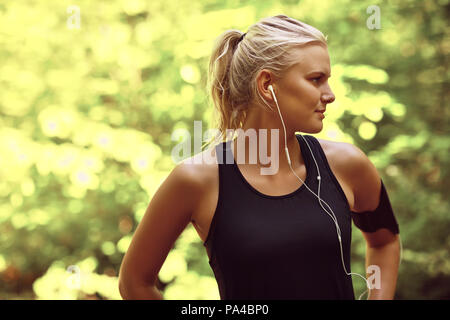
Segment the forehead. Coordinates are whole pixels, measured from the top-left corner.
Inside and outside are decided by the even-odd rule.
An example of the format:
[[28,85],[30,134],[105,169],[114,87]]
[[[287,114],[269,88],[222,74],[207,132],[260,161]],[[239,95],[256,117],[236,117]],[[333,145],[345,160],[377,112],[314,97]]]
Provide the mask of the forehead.
[[321,71],[329,75],[331,73],[330,66],[330,60],[327,47],[325,45],[313,43],[299,48],[294,48],[291,54],[295,62],[291,69],[299,70],[305,73],[316,71]]

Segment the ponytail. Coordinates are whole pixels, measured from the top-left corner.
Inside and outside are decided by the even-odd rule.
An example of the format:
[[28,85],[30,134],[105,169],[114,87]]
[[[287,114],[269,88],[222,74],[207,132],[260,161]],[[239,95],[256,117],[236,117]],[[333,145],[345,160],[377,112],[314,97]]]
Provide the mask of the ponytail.
[[238,92],[233,91],[230,82],[230,70],[236,48],[239,44],[244,34],[237,30],[227,30],[219,36],[216,40],[209,63],[208,86],[209,93],[217,112],[220,116],[216,121],[216,127],[219,131],[219,135],[214,138],[220,142],[226,141],[225,131],[228,129],[236,129],[242,126],[244,118],[244,113],[239,111],[238,99],[237,96]]

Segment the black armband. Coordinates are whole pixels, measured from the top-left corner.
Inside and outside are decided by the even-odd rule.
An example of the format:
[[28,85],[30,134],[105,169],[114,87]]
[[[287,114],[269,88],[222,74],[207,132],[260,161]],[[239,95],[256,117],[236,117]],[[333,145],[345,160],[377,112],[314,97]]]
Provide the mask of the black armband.
[[356,226],[361,230],[365,232],[374,232],[382,228],[386,228],[390,230],[393,234],[399,234],[399,227],[397,222],[392,208],[384,185],[381,179],[381,187],[380,198],[378,206],[374,211],[355,212],[351,211],[352,218]]

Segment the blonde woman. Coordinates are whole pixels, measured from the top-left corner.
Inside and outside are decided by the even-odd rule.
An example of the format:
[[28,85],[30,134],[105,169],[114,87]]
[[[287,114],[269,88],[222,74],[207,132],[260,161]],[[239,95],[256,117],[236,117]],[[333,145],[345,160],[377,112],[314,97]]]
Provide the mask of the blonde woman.
[[[393,299],[396,286],[400,248],[398,225],[381,179],[375,167],[363,152],[352,144],[335,142],[295,133],[318,133],[323,129],[324,111],[336,99],[328,83],[331,71],[326,39],[320,31],[307,24],[283,15],[261,19],[245,33],[229,29],[218,38],[210,60],[209,87],[212,100],[219,114],[219,134],[213,147],[176,166],[154,195],[126,253],[120,271],[119,288],[124,299],[164,299],[155,285],[158,273],[177,238],[190,222],[194,225],[204,246],[217,281],[221,299],[355,299],[350,261],[352,219],[362,232],[367,243],[366,264],[375,277],[369,287],[368,299]],[[234,143],[256,135],[258,144]],[[205,153],[214,158],[214,163],[203,161]],[[268,175],[266,170],[274,163],[274,170]],[[260,155],[269,155],[271,164]],[[256,161],[248,161],[256,151]]]

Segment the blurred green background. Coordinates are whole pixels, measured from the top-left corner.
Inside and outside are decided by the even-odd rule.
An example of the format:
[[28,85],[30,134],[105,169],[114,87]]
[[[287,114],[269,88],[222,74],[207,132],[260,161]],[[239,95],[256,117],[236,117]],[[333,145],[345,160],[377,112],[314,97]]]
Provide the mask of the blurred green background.
[[[385,184],[400,226],[404,252],[399,274],[396,299],[450,299],[450,292],[449,137],[449,87],[448,54],[450,50],[448,0],[368,1],[211,1],[178,0],[28,1],[0,2],[0,299],[120,299],[117,278],[122,258],[153,194],[176,164],[171,157],[171,149],[180,142],[172,139],[172,132],[184,128],[193,134],[193,120],[203,120],[203,130],[210,126],[213,107],[209,104],[205,87],[208,59],[214,39],[227,28],[244,31],[262,17],[284,14],[313,25],[328,36],[332,71],[330,83],[337,100],[328,108],[323,131],[316,137],[353,143],[362,149],[375,164]],[[219,299],[218,289],[203,246],[194,228],[190,224],[176,242],[161,270],[158,285],[166,299]],[[353,228],[352,272],[364,273],[365,243],[358,229]],[[368,29],[367,21],[373,13],[366,13],[370,5],[379,5],[381,29]],[[364,281],[353,277],[356,297],[364,291]]]

